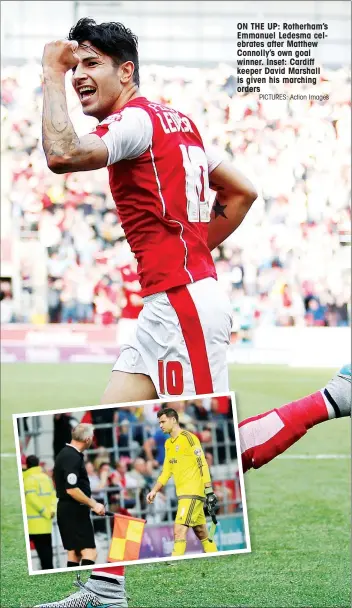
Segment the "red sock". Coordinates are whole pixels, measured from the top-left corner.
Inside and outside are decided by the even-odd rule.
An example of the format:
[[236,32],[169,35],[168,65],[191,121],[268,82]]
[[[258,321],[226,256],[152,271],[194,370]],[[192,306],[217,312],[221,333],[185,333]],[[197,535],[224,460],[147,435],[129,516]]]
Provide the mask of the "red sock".
[[119,576],[124,576],[125,574],[125,567],[121,566],[114,566],[116,567],[106,568],[108,567],[102,568],[95,568],[92,573],[101,572],[107,573],[109,574]]
[[328,412],[322,393],[318,392],[255,417],[249,418],[239,424],[239,429],[242,463],[244,472],[251,468],[259,468],[270,461],[283,452],[305,435],[308,429],[328,419]]

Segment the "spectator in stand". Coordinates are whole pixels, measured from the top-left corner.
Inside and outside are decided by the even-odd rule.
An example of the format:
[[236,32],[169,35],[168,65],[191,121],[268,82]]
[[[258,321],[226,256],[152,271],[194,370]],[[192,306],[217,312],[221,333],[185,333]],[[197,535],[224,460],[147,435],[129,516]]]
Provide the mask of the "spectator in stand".
[[205,457],[206,460],[210,470],[214,463],[214,460],[212,452],[207,448],[204,453]]
[[16,321],[15,309],[15,305],[12,294],[11,283],[8,281],[1,281],[0,294],[0,318],[2,324],[8,323],[12,323]]
[[133,467],[129,474],[131,478],[135,479],[137,484],[136,488],[143,489],[149,487],[153,484],[154,478],[153,480],[152,468],[149,463],[148,463],[142,458],[138,456],[133,463]]
[[[192,417],[187,411],[187,403],[184,401],[178,401],[173,403],[172,407],[178,412],[180,426],[183,428],[188,428],[188,430],[192,430],[188,426],[193,425],[193,421]],[[166,403],[165,406],[163,403],[163,407],[165,407]]]
[[11,293],[1,293],[0,308],[0,313],[1,323],[3,324],[16,322],[15,308],[15,304]]
[[148,506],[146,500],[146,493],[151,490],[154,482],[154,478],[152,472],[152,465],[150,462],[148,463],[142,458],[138,457],[133,463],[133,466],[129,473],[131,478],[135,479],[137,486],[137,495],[140,509],[140,513],[142,517],[146,516]]
[[[221,422],[226,420],[226,413],[228,412],[222,413],[222,412],[220,408],[220,403],[221,403],[219,398],[213,397],[215,398],[211,398],[210,409],[209,417],[210,421],[219,422],[217,421]],[[228,399],[226,396],[226,404],[228,404]]]
[[326,317],[326,308],[321,304],[320,300],[317,296],[313,296],[308,298],[306,306],[307,306],[306,319],[307,325],[312,326],[324,326]]
[[99,475],[96,471],[92,462],[87,461],[85,465],[89,480],[92,493],[94,493],[94,497],[98,502],[104,501],[105,496],[103,491],[106,487],[108,483],[109,470],[108,468],[107,475],[102,471],[110,465],[101,464],[99,470]]
[[118,444],[120,457],[134,458],[138,454],[143,443],[143,426],[139,425],[131,424],[127,418],[123,418],[122,422],[119,424],[118,431]]
[[[226,457],[225,436],[222,424],[216,424],[216,422],[210,422],[205,424],[203,430],[199,433],[199,438],[201,442],[205,446],[205,450],[212,455],[215,465],[220,464],[226,463]],[[215,442],[216,440],[216,448],[214,449]]]
[[[103,476],[99,476],[94,467],[93,463],[87,460],[86,465],[85,464],[92,493],[92,497],[98,502],[104,505],[107,503],[106,496],[103,490],[107,487],[108,479],[103,478]],[[95,533],[106,533],[106,522],[101,518],[93,520],[93,527]],[[107,465],[101,465],[100,470],[105,466]]]
[[107,449],[101,446],[97,448],[97,454],[94,459],[93,461],[94,469],[99,472],[101,464],[108,464],[110,467],[110,454],[107,450]]
[[[144,439],[144,429],[143,424],[140,424],[139,421],[137,407],[125,407],[123,408],[119,408],[116,412],[116,418],[121,425],[125,422],[124,428],[127,433],[127,435],[131,434],[132,439],[137,442],[142,446]],[[131,424],[131,430],[129,433],[128,429]],[[121,433],[120,435],[120,442],[121,440]],[[126,447],[126,445],[123,446]]]
[[48,319],[50,323],[59,323],[61,316],[61,298],[60,296],[62,288],[62,279],[56,279],[52,277],[48,277]]
[[189,403],[187,407],[187,411],[191,416],[191,417],[197,421],[201,422],[208,421],[209,419],[209,414],[205,407],[204,407],[203,403],[201,399],[196,399],[191,403]]
[[150,437],[144,442],[143,447],[142,456],[149,462],[151,462],[154,468],[162,465],[164,461],[165,453],[165,446],[166,438],[165,434],[160,430],[162,429],[157,429],[154,433],[152,437]]
[[121,460],[116,463],[115,469],[111,476],[111,485],[120,487],[119,504],[126,509],[131,509],[136,506],[136,501],[135,494],[132,490],[138,489],[138,483],[134,476],[131,476],[129,472],[126,460]]
[[[99,447],[112,448],[114,444],[113,436],[114,430],[112,425],[115,419],[115,414],[116,410],[113,408],[107,408],[105,409],[94,409],[90,411],[92,424],[94,425],[94,434],[97,446]],[[97,425],[110,425],[105,428],[97,428],[96,429]],[[113,459],[114,455],[112,454],[111,458]]]
[[79,322],[85,323],[93,321],[93,305],[94,289],[95,285],[93,272],[85,268],[80,268],[80,275],[76,291],[77,303],[77,318]]
[[75,323],[77,320],[77,303],[74,282],[73,284],[72,280],[67,279],[64,283],[63,289],[60,296],[61,304],[61,312],[62,310],[61,321],[63,323]]

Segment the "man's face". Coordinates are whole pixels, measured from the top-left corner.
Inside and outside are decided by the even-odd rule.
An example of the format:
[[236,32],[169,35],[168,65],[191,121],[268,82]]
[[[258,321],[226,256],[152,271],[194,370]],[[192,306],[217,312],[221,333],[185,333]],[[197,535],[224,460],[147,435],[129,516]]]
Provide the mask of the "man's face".
[[141,474],[143,475],[146,474],[146,464],[144,460],[140,458],[138,459],[136,459],[134,466],[135,470]]
[[95,473],[93,464],[91,462],[87,462],[86,465],[86,470],[88,475],[91,476]]
[[80,58],[79,64],[72,71],[72,83],[81,103],[84,114],[95,117],[100,121],[107,117],[114,109],[114,105],[122,92],[123,86],[120,81],[121,73],[121,66],[115,66],[112,59],[90,44],[88,40],[78,47],[76,53]]
[[164,432],[162,433],[168,434],[170,433],[175,424],[175,418],[169,418],[165,415],[162,415],[159,419],[159,423],[160,429]]

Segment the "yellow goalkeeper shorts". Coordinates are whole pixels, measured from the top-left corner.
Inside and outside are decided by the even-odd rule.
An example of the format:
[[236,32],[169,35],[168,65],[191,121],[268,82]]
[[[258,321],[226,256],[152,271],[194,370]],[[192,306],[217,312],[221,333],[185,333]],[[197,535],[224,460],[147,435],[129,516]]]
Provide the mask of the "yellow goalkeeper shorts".
[[190,527],[206,524],[206,520],[204,512],[204,501],[203,501],[196,497],[188,497],[186,498],[180,497],[178,501],[178,508],[175,520],[175,524],[181,524]]

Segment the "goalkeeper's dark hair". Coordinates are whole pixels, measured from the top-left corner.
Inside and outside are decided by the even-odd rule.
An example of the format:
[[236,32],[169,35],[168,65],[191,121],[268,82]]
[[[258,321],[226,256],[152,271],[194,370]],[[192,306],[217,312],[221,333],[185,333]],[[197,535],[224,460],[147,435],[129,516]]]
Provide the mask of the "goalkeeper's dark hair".
[[133,34],[131,30],[125,27],[122,23],[116,22],[110,22],[98,24],[91,18],[81,18],[71,29],[68,36],[68,40],[75,40],[80,44],[87,40],[96,48],[112,58],[114,64],[118,66],[127,61],[132,61],[134,65],[133,81],[138,87],[140,83],[139,72],[138,45],[138,40],[137,36]]
[[164,408],[158,411],[157,416],[157,418],[159,418],[164,415],[168,418],[175,418],[177,423],[179,422],[179,419],[178,412],[172,408],[166,407],[168,408]]

